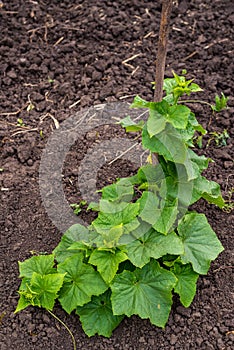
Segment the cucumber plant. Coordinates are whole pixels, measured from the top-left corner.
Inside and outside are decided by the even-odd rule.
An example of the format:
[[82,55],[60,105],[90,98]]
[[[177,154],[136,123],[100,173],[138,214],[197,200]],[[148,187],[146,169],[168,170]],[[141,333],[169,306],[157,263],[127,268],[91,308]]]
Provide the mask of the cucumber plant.
[[[196,292],[196,283],[199,276],[207,273],[211,263],[224,248],[204,215],[191,210],[190,206],[202,198],[222,209],[226,209],[231,204],[224,201],[218,184],[205,178],[202,173],[208,166],[211,159],[196,154],[193,150],[195,138],[201,144],[201,138],[206,132],[198,122],[194,114],[180,99],[184,94],[188,95],[201,91],[200,87],[191,80],[186,80],[185,76],[174,74],[173,78],[163,79],[164,74],[169,18],[173,0],[163,0],[157,68],[154,102],[148,102],[136,95],[131,107],[148,109],[148,118],[135,123],[130,117],[124,118],[120,123],[126,130],[141,133],[142,147],[149,151],[148,163],[139,168],[135,175],[127,178],[121,178],[101,190],[101,198],[98,203],[90,203],[87,210],[97,211],[97,216],[88,227],[78,224],[74,225],[65,232],[52,254],[34,256],[18,264],[22,281],[18,291],[20,296],[16,310],[17,313],[30,305],[44,308],[57,319],[52,312],[56,299],[67,313],[75,312],[79,316],[83,329],[88,336],[99,335],[110,337],[113,331],[126,316],[137,315],[143,319],[147,318],[157,327],[164,327],[169,317],[174,293],[178,295],[183,306],[188,307],[192,302]],[[226,107],[227,98],[222,94],[220,98],[216,96],[216,103],[211,110],[219,111]],[[73,346],[75,350],[75,340],[69,329],[60,321],[72,336]],[[151,160],[156,153],[157,163]],[[162,99],[162,87],[166,96]]]
[[97,211],[97,216],[88,227],[75,224],[66,231],[52,254],[35,256],[19,263],[20,276],[22,280],[19,290],[19,297],[16,313],[31,305],[44,308],[51,312],[57,299],[67,314],[75,312],[79,317],[85,332],[88,336],[99,335],[109,337],[125,316],[138,315],[142,318],[148,318],[155,326],[164,327],[170,314],[173,294],[177,293],[183,306],[189,307],[196,293],[196,283],[199,275],[207,274],[211,263],[224,248],[204,215],[188,208],[202,198],[222,209],[227,206],[223,198],[218,184],[205,178],[202,173],[208,166],[211,159],[196,154],[193,149],[194,139],[197,135],[203,135],[207,132],[198,122],[193,112],[180,99],[182,95],[201,91],[200,87],[192,81],[174,73],[173,78],[164,79],[165,97],[159,102],[149,102],[136,95],[131,108],[145,108],[149,111],[147,119],[136,123],[129,117],[122,119],[121,124],[126,130],[141,133],[143,148],[157,155],[157,163],[153,164],[148,156],[149,162],[139,168],[135,175],[127,178],[120,178],[116,182],[101,189],[101,197],[98,203],[90,203],[88,210]]

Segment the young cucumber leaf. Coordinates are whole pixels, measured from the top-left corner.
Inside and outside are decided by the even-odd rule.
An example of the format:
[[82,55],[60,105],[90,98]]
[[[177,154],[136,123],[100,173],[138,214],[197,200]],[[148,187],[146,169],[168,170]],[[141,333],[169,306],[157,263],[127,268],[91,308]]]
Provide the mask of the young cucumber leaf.
[[138,201],[140,208],[139,216],[142,220],[147,222],[148,223],[154,225],[157,219],[156,214],[159,210],[159,203],[160,201],[158,197],[153,193],[148,191],[144,191],[142,195]]
[[30,280],[24,278],[19,289],[20,298],[15,312],[19,311],[30,305],[42,307],[48,310],[52,310],[54,306],[55,300],[58,296],[58,292],[62,286],[65,274],[59,274],[57,273],[44,275],[38,274],[40,273],[33,272]]
[[131,108],[149,108],[150,106],[150,102],[147,101],[143,99],[139,96],[137,96],[139,95],[135,96],[134,100],[130,107]]
[[51,274],[43,276],[37,273],[33,273],[31,281],[30,286],[33,292],[36,292],[38,295],[38,299],[40,303],[40,306],[46,309],[51,310],[52,310],[56,299],[58,295],[58,292],[62,286],[65,274],[55,273],[57,274]]
[[193,195],[191,202],[191,204],[195,203],[197,201],[202,197],[210,203],[217,205],[219,208],[223,208],[225,205],[225,201],[222,196],[219,184],[213,181],[210,181],[205,178],[206,177],[200,176],[198,178],[194,180]]
[[159,232],[166,235],[167,233],[172,231],[173,229],[173,225],[176,220],[178,212],[179,214],[178,207],[178,198],[176,198],[173,202],[161,201],[160,206],[160,210],[158,213],[158,217],[156,214],[157,219],[154,225],[153,226],[154,229]]
[[113,311],[114,315],[121,315],[125,314],[129,317],[134,314],[138,315],[142,318],[150,318],[151,323],[160,327],[164,327],[167,321],[170,311],[172,303],[172,295],[171,291],[174,287],[177,281],[174,274],[160,267],[158,262],[152,261],[141,269],[137,269],[132,272],[126,270],[116,276],[111,284],[112,295],[111,298]]
[[112,251],[96,250],[98,249],[94,250],[89,259],[89,263],[95,266],[97,266],[97,269],[100,274],[106,283],[109,284],[114,277],[118,269],[120,263],[128,259],[128,256],[122,251],[118,249]]
[[151,228],[144,236],[139,238],[140,239],[135,240],[126,246],[128,258],[135,266],[141,268],[149,262],[151,258],[157,259],[167,254],[179,255],[184,253],[184,248],[182,242],[178,236],[174,232],[170,233],[166,236],[157,232]]
[[191,263],[194,271],[200,274],[206,274],[210,266],[210,262],[216,258],[219,253],[223,251],[223,247],[217,237],[215,233],[210,226],[204,214],[190,213],[185,215],[179,224],[178,228],[178,232],[183,242],[184,246],[184,254],[181,255],[181,260],[183,264]]
[[142,143],[144,148],[163,156],[167,160],[169,160],[178,163],[184,163],[186,159],[187,153],[187,148],[186,143],[182,140],[180,135],[178,131],[174,127],[169,124],[167,124],[164,130],[158,134],[152,137],[151,138],[145,126],[143,129],[142,134]]
[[96,334],[107,337],[111,336],[112,332],[119,324],[123,320],[124,316],[120,315],[121,316],[113,315],[112,307],[110,299],[111,294],[109,290],[101,295],[92,297],[91,301],[82,307],[77,307],[76,312],[80,317],[80,321],[85,332],[89,337]]
[[190,114],[190,110],[187,106],[177,105],[170,106],[165,100],[161,100],[163,101],[157,103],[153,102],[150,103],[149,117],[147,121],[147,130],[150,137],[158,134],[164,130],[167,122],[173,126],[178,129],[186,129],[188,122],[188,118]]
[[138,202],[140,205],[140,210],[139,217],[144,221],[152,225],[154,229],[161,233],[166,234],[171,231],[172,231],[172,227],[176,219],[178,211],[177,208],[178,204],[178,200],[176,198],[172,203],[168,203],[164,201],[160,201],[160,198],[153,193],[148,191],[144,191],[142,195]]
[[60,263],[66,260],[66,258],[70,257],[74,255],[74,253],[77,253],[77,249],[72,250],[68,249],[74,242],[81,241],[87,242],[89,239],[89,230],[85,227],[79,224],[76,224],[72,226],[64,233],[60,242],[53,252],[58,263]]
[[119,201],[121,200],[127,202],[131,200],[133,196],[134,192],[133,184],[129,181],[122,179],[122,182],[121,180],[116,183],[113,184],[105,187],[101,190],[102,194],[102,199],[105,199],[111,201]]
[[196,283],[199,276],[200,275],[195,272],[194,272],[190,264],[183,265],[176,263],[171,270],[175,275],[178,280],[176,286],[175,285],[174,290],[178,295],[179,293],[181,303],[186,307],[189,307],[192,302],[194,297],[196,293]]
[[56,272],[56,268],[53,268],[54,264],[54,255],[52,254],[48,255],[34,256],[28,259],[23,262],[19,262],[19,265],[20,277],[24,277],[31,278],[34,272],[39,273],[37,274],[43,275],[52,274]]
[[97,295],[101,294],[107,290],[107,286],[101,277],[98,272],[96,272],[92,266],[83,263],[83,254],[78,254],[66,259],[63,263],[58,264],[57,269],[59,273],[66,273],[63,286],[59,293],[59,300],[62,306],[67,313],[71,313],[77,306],[81,306],[87,303],[91,300],[91,295]]
[[30,287],[30,278],[23,278],[19,288],[18,292],[20,296],[15,312],[16,313],[24,309],[28,306],[30,305],[35,306],[39,306],[38,295],[37,293],[32,291]]
[[109,231],[113,228],[122,227],[123,229],[122,234],[126,234],[130,232],[139,226],[139,223],[136,217],[139,211],[139,203],[126,203],[122,202],[121,204],[114,203],[107,201],[102,200],[102,208],[104,211],[99,213],[98,218],[93,221],[92,225],[98,233],[102,234],[107,235]]
[[132,117],[128,116],[127,117],[122,119],[118,124],[119,124],[126,129],[126,132],[136,132],[142,130],[142,129],[144,125],[144,121],[140,121],[139,123],[135,123],[131,118]]

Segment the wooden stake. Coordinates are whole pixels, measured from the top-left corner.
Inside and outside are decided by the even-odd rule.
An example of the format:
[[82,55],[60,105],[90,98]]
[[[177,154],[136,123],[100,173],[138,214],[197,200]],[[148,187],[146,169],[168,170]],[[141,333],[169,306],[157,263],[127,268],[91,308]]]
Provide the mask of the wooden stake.
[[162,0],[162,6],[161,19],[159,37],[158,44],[158,48],[156,62],[155,88],[154,96],[154,100],[155,102],[159,102],[162,100],[163,96],[163,84],[165,68],[167,49],[167,45],[169,30],[169,24],[171,12],[172,10],[173,0]]

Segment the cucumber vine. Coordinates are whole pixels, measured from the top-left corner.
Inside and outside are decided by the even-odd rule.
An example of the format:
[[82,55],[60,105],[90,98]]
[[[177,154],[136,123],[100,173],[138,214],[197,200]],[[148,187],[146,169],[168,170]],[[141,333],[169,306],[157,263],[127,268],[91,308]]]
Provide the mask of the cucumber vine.
[[[202,173],[208,166],[211,159],[196,154],[193,149],[195,137],[204,135],[206,131],[198,122],[194,114],[180,99],[183,95],[201,91],[200,87],[192,81],[174,73],[174,77],[165,79],[164,84],[165,97],[159,102],[149,102],[137,96],[132,103],[131,108],[148,108],[149,115],[146,121],[142,120],[136,123],[128,116],[121,121],[121,125],[128,131],[141,133],[143,149],[149,150],[150,154],[157,154],[157,164],[149,163],[139,168],[136,175],[126,178],[120,178],[114,183],[102,188],[100,201],[89,205],[88,210],[97,211],[97,216],[88,227],[77,224],[69,228],[64,234],[52,254],[35,256],[19,263],[20,276],[22,280],[19,290],[19,299],[16,312],[20,311],[31,305],[52,311],[56,299],[68,314],[75,312],[79,317],[85,332],[88,336],[99,335],[109,337],[125,316],[139,315],[142,319],[149,318],[152,324],[161,327],[165,326],[171,310],[173,293],[177,293],[183,306],[188,307],[192,302],[196,292],[196,283],[199,275],[207,274],[211,263],[224,248],[204,215],[189,209],[191,205],[202,198],[222,209],[227,205],[221,194],[220,187],[216,182],[207,180]],[[216,99],[217,106],[214,110],[226,107],[226,98],[222,95],[221,99]]]

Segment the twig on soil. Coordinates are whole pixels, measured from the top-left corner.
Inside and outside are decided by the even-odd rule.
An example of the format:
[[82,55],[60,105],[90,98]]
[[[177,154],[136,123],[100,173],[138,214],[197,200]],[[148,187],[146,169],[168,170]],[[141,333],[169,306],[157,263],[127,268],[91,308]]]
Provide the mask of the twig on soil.
[[139,68],[139,66],[138,66],[132,71],[131,76],[133,76]]
[[148,113],[148,110],[145,111],[135,118],[132,120],[136,121],[137,120],[147,113]]
[[3,11],[0,13],[5,14],[18,14],[18,11]]
[[126,59],[123,61],[122,62],[123,65],[130,67],[130,68],[135,70],[136,68],[132,65],[128,63],[128,62],[133,60],[142,54],[140,53],[138,54],[136,54],[127,59]]
[[70,109],[74,107],[79,103],[80,103],[81,100],[79,98],[79,100],[70,105],[69,108]]
[[123,152],[118,156],[108,163],[108,165],[110,165],[114,163],[115,161],[119,159],[124,155],[130,151],[138,145],[139,144],[138,142],[134,144],[133,145]]
[[135,97],[135,93],[134,95],[128,95],[120,96],[119,98],[120,100],[130,98],[131,97]]
[[21,125],[23,126],[16,125],[16,124],[5,121],[0,121],[0,123],[6,125],[4,124],[12,126],[19,128],[26,129],[30,129],[30,127],[26,126]]
[[227,265],[229,266],[222,266],[218,268],[213,271],[215,273],[220,271],[221,270],[229,268],[234,268],[234,266]]
[[13,136],[14,136],[18,134],[30,132],[34,131],[38,131],[38,128],[31,128],[33,129],[21,130],[17,131],[10,135]]
[[45,101],[49,102],[54,103],[54,101],[49,99],[50,98],[48,98],[50,93],[51,92],[47,91],[44,96],[45,96]]
[[[228,38],[223,38],[225,39],[218,40],[211,43],[203,47],[203,49],[205,49],[206,50],[215,45],[218,44],[225,42],[229,40]],[[181,60],[181,61],[185,61],[191,58],[195,55],[199,53],[199,52],[200,51],[196,50],[184,58],[182,59]]]
[[17,110],[13,112],[6,112],[0,113],[0,115],[6,115],[4,116],[12,115],[16,115],[18,114],[27,107],[30,103],[30,101],[27,101],[27,103],[25,103],[22,107]]
[[145,39],[149,37],[153,34],[155,33],[152,31],[148,33],[142,38]]
[[53,46],[55,47],[60,43],[61,43],[64,38],[65,37],[61,37],[61,38],[57,40]]
[[49,113],[44,114],[46,115],[40,117],[40,122],[42,122],[46,117],[50,117],[54,122],[56,130],[57,129],[59,129],[60,125],[58,121],[54,116]]

